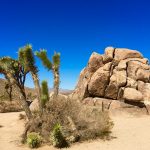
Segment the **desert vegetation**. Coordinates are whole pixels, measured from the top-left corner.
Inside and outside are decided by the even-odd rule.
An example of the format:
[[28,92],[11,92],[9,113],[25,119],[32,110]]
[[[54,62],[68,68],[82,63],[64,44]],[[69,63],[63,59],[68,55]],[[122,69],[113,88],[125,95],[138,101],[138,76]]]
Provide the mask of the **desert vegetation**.
[[[3,74],[6,80],[6,91],[10,100],[12,102],[12,90],[14,85],[19,92],[20,96],[17,101],[19,106],[25,111],[26,117],[21,114],[20,119],[23,119],[27,117],[26,122],[24,133],[22,135],[22,142],[28,144],[30,148],[35,148],[39,147],[43,143],[48,143],[54,146],[59,148],[66,147],[70,146],[72,143],[82,141],[99,138],[106,138],[110,135],[113,124],[110,118],[108,113],[102,109],[94,107],[83,105],[77,100],[72,100],[71,97],[65,95],[59,94],[60,74],[59,76],[60,62],[60,53],[55,52],[52,58],[52,62],[48,57],[47,50],[42,50],[34,52],[32,46],[29,44],[19,49],[18,54],[18,58],[16,59],[9,57],[4,57],[0,58],[0,74]],[[40,70],[36,65],[35,58],[36,56],[40,59],[45,67],[48,71],[52,71],[53,75],[53,90],[54,88],[53,94],[49,94],[48,81],[42,81],[40,86],[40,80],[38,76],[38,71]],[[31,98],[31,93],[27,93],[25,87],[25,82],[27,79],[27,74],[31,74],[34,83],[35,89],[36,97],[38,101],[38,107],[36,112],[31,111],[27,102],[29,95]]]

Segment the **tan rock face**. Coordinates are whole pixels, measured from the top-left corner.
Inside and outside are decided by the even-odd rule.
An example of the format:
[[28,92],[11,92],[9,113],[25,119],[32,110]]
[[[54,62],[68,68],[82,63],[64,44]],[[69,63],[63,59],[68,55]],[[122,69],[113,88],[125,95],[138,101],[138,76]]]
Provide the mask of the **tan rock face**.
[[70,97],[73,99],[81,100],[84,98],[82,97],[87,97],[88,96],[88,92],[87,89],[88,91],[87,87],[88,89],[88,84],[91,77],[92,73],[89,72],[87,68],[85,68],[81,71],[77,86],[76,87],[74,91],[71,95]]
[[113,60],[115,49],[116,48],[111,47],[107,47],[105,50],[105,54],[103,56],[103,60],[104,64]]
[[137,80],[140,80],[145,82],[149,82],[150,74],[150,70],[146,70],[141,68],[139,69],[138,70],[136,74]]
[[106,64],[108,65],[105,65],[97,70],[93,75],[91,78],[91,79],[88,85],[88,90],[91,95],[98,96],[104,96],[106,86],[107,86],[109,82],[110,72],[107,70],[109,70],[109,66],[111,65]]
[[31,103],[30,107],[29,107],[32,112],[33,112],[39,111],[39,106],[38,99],[33,99],[35,100]]
[[93,52],[89,60],[88,65],[88,69],[90,72],[94,72],[99,68],[103,66],[103,57],[99,54],[94,52],[94,54]]
[[143,95],[143,96],[144,101],[149,101],[150,103],[150,83],[145,83],[141,81],[138,81],[138,89]]
[[129,58],[143,58],[142,54],[139,52],[135,50],[132,50],[124,48],[116,48],[115,51],[115,55],[114,59],[119,60],[123,60]]
[[87,97],[92,97],[92,99],[95,97],[107,98],[117,100],[125,100],[138,102],[147,101],[150,103],[150,67],[148,63],[148,59],[144,58],[140,52],[133,50],[123,48],[119,48],[107,47],[105,50],[104,56],[97,53],[93,53],[90,58],[88,64],[88,66],[81,72],[77,86],[73,94],[76,99],[80,99],[81,100],[86,98]]
[[129,88],[125,88],[123,97],[125,100],[134,101],[143,101],[143,96],[141,92],[136,90],[137,89]]

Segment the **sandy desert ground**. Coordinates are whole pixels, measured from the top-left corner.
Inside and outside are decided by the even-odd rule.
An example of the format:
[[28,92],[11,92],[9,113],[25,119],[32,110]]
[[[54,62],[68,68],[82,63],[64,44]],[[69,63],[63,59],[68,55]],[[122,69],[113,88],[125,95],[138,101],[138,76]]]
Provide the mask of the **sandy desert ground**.
[[[149,150],[150,148],[150,116],[142,116],[138,117],[126,115],[116,115],[118,116],[113,116],[112,119],[114,121],[115,125],[112,131],[112,136],[116,138],[109,141],[96,140],[94,141],[75,144],[73,145],[69,148],[66,150]],[[0,116],[0,125],[3,125],[0,129],[0,150],[29,150],[28,146],[21,145],[19,141],[19,136],[20,136],[22,132],[24,127],[24,123],[23,121],[18,119],[20,117],[18,117],[20,113],[1,113]],[[51,146],[42,146],[42,147],[37,150],[57,150]]]

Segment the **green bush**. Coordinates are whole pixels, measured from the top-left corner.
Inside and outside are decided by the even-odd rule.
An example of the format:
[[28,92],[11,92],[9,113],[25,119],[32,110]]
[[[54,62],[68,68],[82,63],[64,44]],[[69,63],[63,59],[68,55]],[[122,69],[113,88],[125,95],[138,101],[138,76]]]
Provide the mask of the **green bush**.
[[68,144],[65,139],[61,131],[61,125],[60,124],[56,124],[53,129],[50,135],[50,141],[51,141],[53,146],[59,148],[67,147],[68,145]]
[[27,137],[27,144],[28,144],[30,148],[37,148],[41,145],[42,139],[41,137],[38,133],[32,132],[28,134]]

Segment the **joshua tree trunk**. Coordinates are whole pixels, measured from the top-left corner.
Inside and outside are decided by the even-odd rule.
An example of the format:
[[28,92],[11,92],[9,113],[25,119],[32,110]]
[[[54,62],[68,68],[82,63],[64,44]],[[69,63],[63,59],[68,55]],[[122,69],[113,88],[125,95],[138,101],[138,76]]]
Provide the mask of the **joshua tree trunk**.
[[12,101],[12,86],[9,87],[9,91],[7,91],[7,93],[9,96],[9,100]]
[[26,101],[26,97],[25,90],[21,88],[19,88],[21,95],[20,102],[25,112],[28,119],[28,120],[32,119],[32,114]]
[[12,102],[12,85],[9,85],[9,87],[5,87],[6,93],[8,94],[10,102],[11,100]]
[[5,81],[5,89],[7,94],[8,94],[10,102],[11,100],[12,102],[12,85],[9,78],[8,78],[6,74],[5,77],[7,81],[6,83]]
[[58,71],[54,69],[53,71],[54,75],[54,98],[57,98],[59,91],[59,85],[60,81],[59,76],[59,71]]
[[32,77],[34,82],[36,92],[37,92],[38,101],[39,105],[40,112],[42,115],[42,110],[41,97],[41,90],[38,77],[37,74],[32,73]]

